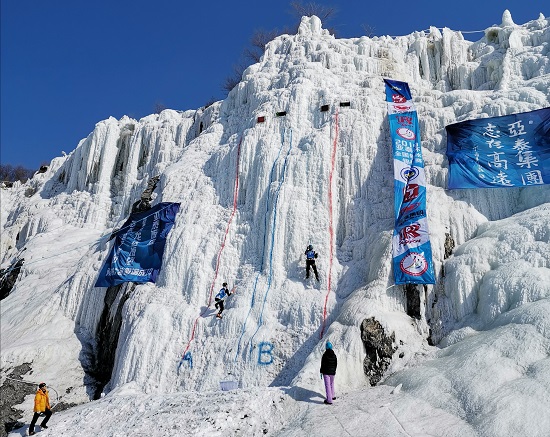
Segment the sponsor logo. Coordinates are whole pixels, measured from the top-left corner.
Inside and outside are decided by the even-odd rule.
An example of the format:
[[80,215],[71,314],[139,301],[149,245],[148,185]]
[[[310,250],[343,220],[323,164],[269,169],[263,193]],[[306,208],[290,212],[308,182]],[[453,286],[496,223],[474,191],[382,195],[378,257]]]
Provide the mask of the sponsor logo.
[[[419,185],[417,184],[409,184],[405,187],[404,192],[404,196],[403,201],[404,203],[408,203],[417,198],[419,194]],[[419,205],[418,203],[415,205]]]
[[408,275],[419,277],[426,272],[428,268],[428,263],[425,257],[421,253],[417,252],[409,252],[400,262],[400,268],[402,272]]
[[405,127],[401,127],[397,129],[396,133],[401,137],[407,140],[413,140],[416,138],[415,133],[411,130]]
[[402,115],[398,115],[397,114],[396,119],[399,125],[404,126],[406,125],[411,126],[413,123],[413,117],[409,116]]
[[401,216],[406,213],[414,210],[420,207],[420,203],[419,202],[415,202],[401,209],[399,215]]
[[394,109],[398,112],[409,112],[411,107],[409,106],[411,105],[393,105]]
[[405,226],[399,231],[400,237],[400,245],[406,245],[412,243],[420,243],[420,233],[418,232],[420,228],[420,224],[415,224]]
[[403,95],[399,94],[393,94],[392,97],[392,101],[395,103],[405,103],[407,100]]
[[408,168],[403,168],[400,173],[401,178],[406,182],[412,181],[413,180],[419,175],[419,171],[418,168],[414,167],[410,167]]

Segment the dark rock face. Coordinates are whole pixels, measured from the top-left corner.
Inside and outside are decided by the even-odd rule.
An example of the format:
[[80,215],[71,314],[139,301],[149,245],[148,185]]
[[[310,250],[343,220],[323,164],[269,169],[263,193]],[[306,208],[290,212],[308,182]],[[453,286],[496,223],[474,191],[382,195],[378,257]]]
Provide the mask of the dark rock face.
[[[31,383],[23,380],[22,375],[31,375],[26,377],[28,379],[32,378],[32,371],[31,363],[24,363],[12,369],[1,369],[0,371],[6,378],[0,387],[0,420],[1,424],[0,431],[0,437],[6,437],[12,431],[30,424],[32,417],[32,412],[25,412],[13,407],[22,403],[27,395],[34,395],[38,388],[38,383]],[[52,388],[50,386],[50,401],[52,404],[52,412],[57,412],[71,408],[78,404],[61,402],[54,403],[55,399],[51,393]],[[25,413],[29,417],[22,417]],[[71,389],[67,389],[68,394]],[[21,419],[26,422],[20,422]]]
[[10,293],[17,280],[19,274],[24,262],[24,259],[19,259],[18,261],[7,269],[0,270],[0,300],[6,298]]
[[395,340],[395,332],[387,336],[381,324],[373,317],[363,320],[361,327],[361,338],[365,348],[366,356],[363,362],[364,373],[369,379],[370,386],[375,386],[382,378],[384,373],[391,362],[393,354],[398,348],[394,346]]
[[155,176],[148,181],[148,185],[142,194],[140,199],[133,204],[132,209],[132,213],[141,212],[151,209],[150,203],[152,200],[152,195],[154,190],[159,182],[160,176]]
[[404,284],[404,291],[406,296],[407,306],[407,314],[412,318],[419,320],[421,319],[421,313],[420,286],[422,285],[414,284]]
[[120,330],[122,323],[122,309],[131,292],[135,288],[136,284],[132,283],[124,283],[108,288],[104,300],[105,305],[98,325],[97,334],[97,346],[94,369],[90,373],[99,385],[94,395],[94,399],[99,399],[103,388],[107,385],[111,378],[112,371],[114,366],[116,352]]
[[455,246],[455,244],[454,240],[450,234],[446,232],[446,237],[444,245],[444,259],[446,259],[450,257],[452,253]]
[[[24,401],[25,396],[35,394],[37,386],[27,383],[22,380],[21,375],[27,374],[31,369],[30,363],[25,363],[16,367],[10,371],[2,369],[1,372],[9,378],[4,381],[0,387],[0,420],[2,424],[0,431],[0,437],[5,437],[14,429],[20,428],[26,424],[18,422],[24,411],[14,408],[14,405],[18,405]],[[28,419],[30,423],[32,415]]]

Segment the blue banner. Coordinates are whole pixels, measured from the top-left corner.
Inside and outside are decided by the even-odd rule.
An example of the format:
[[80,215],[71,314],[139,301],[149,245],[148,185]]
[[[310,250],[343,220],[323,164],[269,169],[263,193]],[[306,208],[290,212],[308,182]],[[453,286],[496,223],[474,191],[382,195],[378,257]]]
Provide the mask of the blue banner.
[[550,107],[544,109],[498,117],[470,120],[446,126],[447,136],[447,155],[449,163],[448,189],[518,187],[541,185],[550,183]]
[[394,207],[396,219],[394,233],[392,238],[394,279],[396,284],[435,284],[435,279],[426,212],[426,182],[421,148],[420,133],[416,110],[413,104],[408,83],[384,79],[386,86],[386,95],[394,161]]
[[95,287],[107,287],[126,282],[142,283],[147,282],[155,282],[161,267],[163,254],[167,236],[174,223],[176,215],[180,207],[179,203],[164,202],[158,204],[146,211],[132,214],[122,227],[117,231],[114,245],[100,272]]

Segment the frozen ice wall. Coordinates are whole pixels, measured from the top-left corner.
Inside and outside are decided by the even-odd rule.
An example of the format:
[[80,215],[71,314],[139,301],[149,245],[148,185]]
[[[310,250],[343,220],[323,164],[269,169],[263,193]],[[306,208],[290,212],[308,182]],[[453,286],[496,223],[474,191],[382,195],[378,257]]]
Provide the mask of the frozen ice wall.
[[[12,313],[24,303],[30,312],[48,308],[51,315],[40,320],[40,325],[76,343],[72,325],[85,350],[94,340],[106,290],[92,287],[109,247],[108,234],[125,219],[151,177],[160,175],[155,201],[181,201],[181,209],[166,245],[163,269],[156,284],[138,285],[126,302],[110,389],[131,380],[150,391],[216,388],[221,379],[237,379],[242,386],[297,383],[306,386],[318,378],[321,331],[339,348],[342,387],[362,386],[363,347],[358,327],[364,318],[374,316],[392,333],[405,356],[393,370],[412,364],[415,351],[428,349],[426,341],[431,328],[440,340],[475,312],[498,315],[522,303],[547,295],[538,282],[548,277],[547,233],[537,220],[547,217],[543,204],[550,202],[549,188],[446,191],[445,125],[458,121],[528,111],[548,106],[550,64],[546,53],[550,40],[549,22],[545,17],[517,26],[506,12],[500,25],[490,27],[477,43],[466,42],[458,31],[432,29],[397,38],[388,37],[337,39],[323,29],[317,17],[303,18],[297,35],[283,35],[270,42],[260,63],[250,66],[225,101],[194,111],[167,111],[141,119],[104,120],[69,156],[55,159],[48,171],[24,185],[2,193],[2,262],[7,265],[25,250],[26,266],[7,302]],[[409,82],[419,116],[428,184],[428,213],[438,284],[428,288],[423,298],[423,319],[411,324],[401,287],[392,287],[390,239],[393,228],[393,176],[383,81],[385,77]],[[531,232],[531,246],[519,247],[509,243],[506,254],[516,256],[525,269],[527,293],[502,285],[503,296],[478,298],[483,277],[505,285],[505,263],[498,253],[488,254],[497,241],[505,239],[496,220],[506,219],[521,212],[513,238],[520,239],[523,227]],[[40,363],[40,356],[16,342],[22,328],[2,322],[9,334],[2,337],[3,363],[11,365],[25,359]],[[71,244],[80,250],[62,259],[49,257],[49,263],[59,267],[61,282],[47,282],[47,272],[32,282],[43,248],[39,240],[48,241],[48,251],[69,251]],[[237,287],[220,322],[206,308],[224,280]],[[482,272],[475,271],[468,253],[482,246],[463,244],[486,234],[485,255],[503,269],[485,265]],[[304,280],[304,249],[311,243],[319,253],[320,284]],[[458,248],[441,276],[447,233]],[[71,359],[55,368],[60,372],[69,367],[78,374],[78,354],[76,350]],[[193,369],[187,361],[178,369],[179,360],[186,349],[193,355]],[[86,230],[67,240],[65,231]],[[44,298],[39,301],[29,299],[30,290]],[[525,266],[536,259],[537,268]]]

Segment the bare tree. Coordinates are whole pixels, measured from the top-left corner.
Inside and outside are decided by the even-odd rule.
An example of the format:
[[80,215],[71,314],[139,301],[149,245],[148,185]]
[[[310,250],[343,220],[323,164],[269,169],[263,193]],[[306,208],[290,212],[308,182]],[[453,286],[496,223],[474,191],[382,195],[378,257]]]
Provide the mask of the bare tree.
[[[265,51],[265,46],[276,37],[284,33],[296,33],[299,22],[293,30],[287,27],[281,31],[274,29],[269,31],[261,29],[255,31],[250,40],[250,46],[244,49],[242,57],[244,60],[233,67],[233,73],[225,79],[222,89],[229,93],[241,80],[243,73],[248,66],[248,62],[251,61],[255,63],[259,62]],[[335,7],[322,5],[314,2],[304,3],[300,1],[291,1],[290,5],[292,9],[291,14],[295,16],[300,20],[304,16],[310,16],[315,15],[323,21],[328,21],[337,11]],[[335,34],[334,28],[327,29],[333,34]]]
[[3,181],[8,181],[13,182],[13,166],[10,164],[0,164],[0,180]]
[[233,73],[225,79],[223,86],[223,90],[229,92],[241,81],[243,72],[249,66],[243,63],[233,65]]
[[160,102],[156,102],[154,106],[154,112],[155,114],[159,114],[166,109],[167,109],[167,106]]
[[20,165],[19,165],[14,168],[14,180],[19,180],[17,181],[25,182],[34,175],[34,171],[26,168]]
[[261,58],[264,54],[266,45],[276,37],[284,33],[293,33],[288,27],[280,31],[279,29],[267,30],[261,29],[255,30],[250,40],[250,47],[245,48],[241,57],[241,61],[237,64],[233,66],[233,71],[231,75],[226,78],[222,87],[225,91],[229,92],[241,81],[243,72],[247,69],[251,60],[254,63],[260,62]]
[[337,13],[336,7],[326,5],[322,5],[318,3],[313,2],[303,3],[300,1],[291,1],[290,5],[292,9],[292,14],[298,17],[299,20],[303,16],[310,16],[314,15],[318,17],[323,21],[327,20]]
[[17,181],[26,182],[29,178],[33,176],[34,171],[26,168],[21,165],[15,166],[15,167],[10,164],[0,164],[0,180],[12,182]]
[[213,96],[211,96],[207,101],[204,106],[204,109],[208,108],[210,106],[219,100],[219,99]]
[[375,27],[371,25],[367,24],[363,24],[362,27],[363,31],[365,32],[365,36],[371,38],[375,36]]
[[259,29],[254,32],[250,40],[251,47],[245,49],[244,54],[245,58],[249,59],[256,63],[260,61],[261,57],[265,51],[265,46],[276,37],[282,34],[278,29],[274,29],[269,31],[263,29]]

